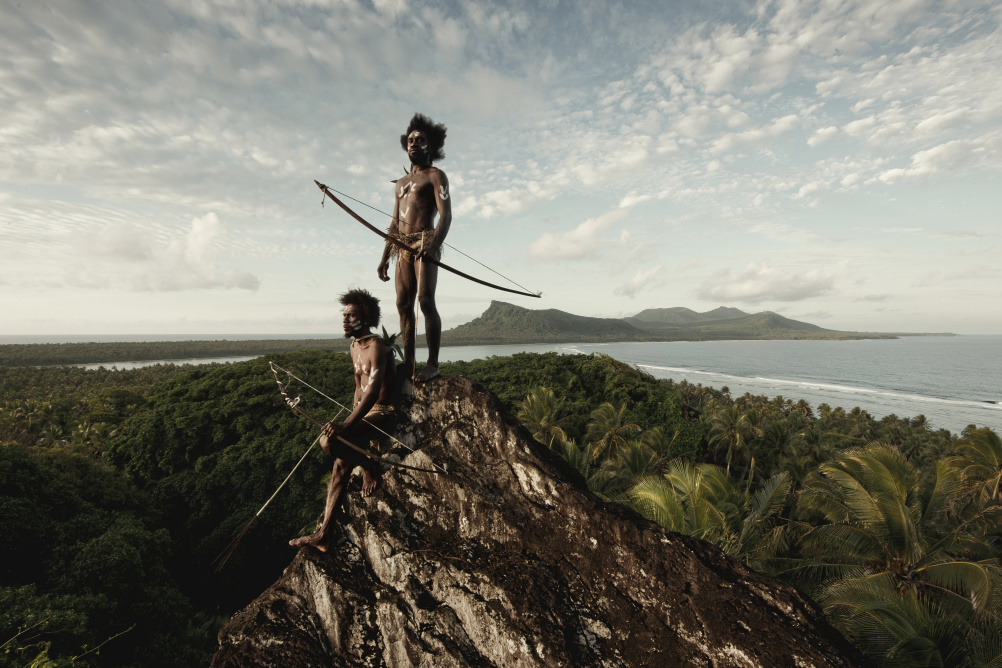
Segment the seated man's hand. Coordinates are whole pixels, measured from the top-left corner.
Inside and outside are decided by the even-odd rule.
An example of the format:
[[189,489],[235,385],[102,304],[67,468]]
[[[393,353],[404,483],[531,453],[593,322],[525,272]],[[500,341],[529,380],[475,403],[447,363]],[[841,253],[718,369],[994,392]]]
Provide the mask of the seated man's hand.
[[333,422],[329,422],[323,426],[321,433],[324,437],[331,438],[344,433],[345,429],[342,424],[338,424]]

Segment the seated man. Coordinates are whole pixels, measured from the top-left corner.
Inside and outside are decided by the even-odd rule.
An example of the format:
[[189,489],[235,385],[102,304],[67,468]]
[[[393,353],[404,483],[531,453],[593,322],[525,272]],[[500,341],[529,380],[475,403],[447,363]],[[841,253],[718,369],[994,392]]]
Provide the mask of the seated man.
[[345,338],[353,338],[350,353],[354,366],[355,392],[352,413],[340,424],[329,422],[323,428],[320,443],[323,450],[335,459],[327,495],[324,517],[320,527],[314,534],[291,540],[289,545],[296,546],[311,545],[323,551],[328,550],[333,532],[333,517],[342,500],[346,487],[348,475],[357,465],[362,467],[363,484],[361,493],[363,497],[372,494],[380,485],[380,471],[377,463],[341,442],[339,436],[364,449],[371,439],[377,439],[393,428],[395,412],[391,404],[396,370],[392,349],[370,329],[378,325],[380,316],[379,301],[366,290],[354,289],[340,296],[340,303],[344,306],[343,325]]

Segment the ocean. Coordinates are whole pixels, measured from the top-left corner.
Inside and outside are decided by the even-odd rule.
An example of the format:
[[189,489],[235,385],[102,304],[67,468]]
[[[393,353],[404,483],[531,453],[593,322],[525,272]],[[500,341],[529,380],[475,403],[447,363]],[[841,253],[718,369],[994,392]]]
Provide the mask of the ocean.
[[504,356],[517,352],[602,353],[639,368],[654,376],[719,388],[728,387],[733,398],[747,393],[807,401],[815,408],[822,403],[847,410],[859,406],[877,418],[892,414],[901,417],[925,416],[931,426],[959,433],[968,425],[987,426],[1002,434],[1002,336],[946,336],[942,337],[904,337],[897,339],[841,341],[736,341],[534,345],[530,346],[479,346],[446,348],[441,353],[442,361],[469,360],[495,355]]

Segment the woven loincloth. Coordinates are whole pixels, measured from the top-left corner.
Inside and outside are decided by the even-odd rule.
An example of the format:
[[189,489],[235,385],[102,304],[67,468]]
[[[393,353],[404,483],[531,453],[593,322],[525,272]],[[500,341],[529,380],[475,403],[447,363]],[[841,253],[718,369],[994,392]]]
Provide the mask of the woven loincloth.
[[389,404],[377,404],[379,403],[373,405],[365,417],[374,416],[395,415],[395,409],[393,405]]
[[[422,236],[426,237],[431,235],[421,232],[417,232],[411,234],[391,233],[390,236],[410,247],[411,251],[404,250],[395,244],[391,244],[390,257],[395,258],[399,261],[412,262],[414,258],[421,249],[422,243]],[[441,256],[441,247],[428,251],[427,256],[434,260],[440,260]]]

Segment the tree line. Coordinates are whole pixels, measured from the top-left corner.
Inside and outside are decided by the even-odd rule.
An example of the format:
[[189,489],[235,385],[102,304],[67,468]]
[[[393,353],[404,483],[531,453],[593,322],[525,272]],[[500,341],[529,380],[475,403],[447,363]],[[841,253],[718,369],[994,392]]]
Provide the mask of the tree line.
[[344,339],[277,339],[273,340],[205,340],[138,342],[111,342],[12,344],[0,345],[0,367],[94,364],[136,361],[163,360],[181,360],[206,358],[254,356],[300,350],[347,350],[348,342]]

